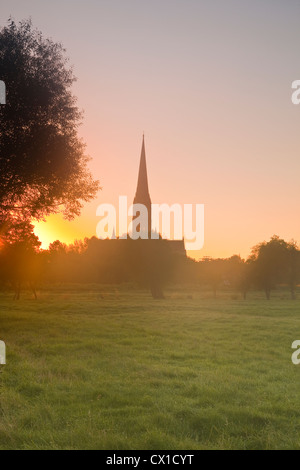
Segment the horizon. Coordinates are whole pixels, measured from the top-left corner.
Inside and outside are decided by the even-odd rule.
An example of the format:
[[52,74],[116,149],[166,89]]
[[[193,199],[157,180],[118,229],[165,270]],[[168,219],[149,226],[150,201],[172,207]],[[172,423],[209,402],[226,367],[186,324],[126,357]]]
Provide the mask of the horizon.
[[[46,223],[38,223],[35,230],[44,246],[57,239],[67,243],[95,235],[97,223],[96,208],[103,203],[116,204],[119,195],[127,195],[128,200],[133,200],[137,179],[141,135],[145,132],[150,193],[154,203],[205,204],[205,230],[204,247],[199,253],[188,252],[191,257],[227,257],[238,253],[245,259],[254,245],[277,234],[285,240],[300,240],[297,212],[300,201],[297,176],[300,169],[298,154],[299,110],[291,101],[292,82],[300,77],[294,45],[300,40],[297,18],[300,12],[300,5],[285,5],[268,1],[247,3],[230,0],[224,5],[220,0],[208,3],[171,1],[146,3],[130,0],[125,4],[119,0],[96,2],[54,2],[48,6],[34,0],[22,4],[15,0],[1,10],[1,26],[5,25],[10,14],[16,21],[31,17],[34,26],[42,31],[43,35],[63,44],[78,79],[73,89],[79,105],[85,112],[80,134],[87,145],[87,152],[92,157],[90,168],[103,188],[93,202],[85,205],[81,215],[72,222],[64,221],[60,215],[49,216]],[[268,13],[272,3],[272,18]]]

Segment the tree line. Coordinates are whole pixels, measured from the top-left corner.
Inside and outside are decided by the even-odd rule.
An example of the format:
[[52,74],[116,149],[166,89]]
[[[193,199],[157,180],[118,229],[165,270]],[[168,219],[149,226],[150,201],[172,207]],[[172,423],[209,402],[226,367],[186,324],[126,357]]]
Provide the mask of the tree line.
[[154,298],[163,298],[165,286],[191,284],[209,287],[216,298],[218,291],[226,286],[237,291],[246,300],[249,290],[263,290],[266,298],[270,299],[272,291],[280,285],[287,285],[293,300],[296,296],[296,288],[300,280],[300,252],[295,241],[288,242],[275,235],[267,242],[260,243],[255,246],[246,260],[237,255],[223,259],[214,259],[206,257],[198,261],[172,251],[172,247],[167,240],[118,240],[100,240],[95,237],[89,238],[67,245],[57,240],[49,245],[48,250],[43,250],[30,222],[24,220],[8,222],[0,235],[0,281],[3,288],[10,287],[14,289],[16,298],[19,297],[22,284],[30,287],[35,295],[35,286],[45,283],[91,283],[118,284],[132,282],[141,287],[148,288]]

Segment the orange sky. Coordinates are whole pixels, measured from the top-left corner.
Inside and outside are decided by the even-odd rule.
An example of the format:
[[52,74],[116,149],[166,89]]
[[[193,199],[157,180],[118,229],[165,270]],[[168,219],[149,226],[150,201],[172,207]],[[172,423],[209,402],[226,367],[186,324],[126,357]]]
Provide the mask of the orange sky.
[[11,15],[17,20],[31,16],[33,23],[47,35],[64,44],[78,80],[74,89],[80,107],[85,110],[84,124],[80,130],[92,158],[91,169],[103,188],[95,201],[85,207],[81,217],[72,222],[65,221],[59,216],[51,216],[46,223],[37,224],[36,231],[45,245],[56,238],[66,242],[96,234],[96,208],[101,202],[117,204],[119,195],[127,195],[129,202],[133,200],[136,185],[142,135],[145,131],[150,194],[153,203],[205,203],[205,244],[200,253],[188,253],[192,256],[229,256],[236,252],[245,258],[254,244],[269,238],[275,233],[288,240],[292,238],[300,241],[299,147],[300,107],[291,103],[291,82],[300,78],[299,56],[300,32],[300,4],[296,2],[221,0],[202,1],[194,0],[99,0],[51,2],[13,0],[1,8],[1,25]]

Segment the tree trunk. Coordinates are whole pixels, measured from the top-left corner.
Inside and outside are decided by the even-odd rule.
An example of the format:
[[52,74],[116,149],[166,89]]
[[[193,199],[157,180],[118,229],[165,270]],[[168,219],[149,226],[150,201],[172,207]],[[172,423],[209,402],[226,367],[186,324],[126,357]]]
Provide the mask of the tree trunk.
[[294,287],[291,287],[291,299],[294,300],[296,299],[296,296]]
[[217,295],[217,290],[216,286],[213,286],[213,298],[216,299]]
[[163,292],[162,288],[161,287],[158,282],[152,281],[150,287],[151,293],[153,298],[156,299],[163,299],[165,298]]
[[266,287],[265,292],[267,300],[270,300],[270,297],[271,291],[268,287],[267,289]]

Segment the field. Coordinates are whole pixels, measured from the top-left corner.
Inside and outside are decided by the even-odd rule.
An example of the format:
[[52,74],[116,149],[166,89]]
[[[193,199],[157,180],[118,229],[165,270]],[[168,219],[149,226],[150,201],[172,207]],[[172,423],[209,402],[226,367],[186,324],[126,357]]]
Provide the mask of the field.
[[7,365],[0,368],[0,449],[179,449],[300,449],[300,367],[291,363],[291,343],[300,337],[300,300],[292,301],[284,290],[276,292],[269,302],[259,293],[251,293],[247,302],[228,292],[221,292],[216,300],[209,292],[169,291],[165,300],[153,301],[147,291],[91,286],[71,286],[41,291],[37,302],[31,299],[30,293],[24,293],[20,301],[13,301],[9,293],[0,293],[0,339],[7,343]]

